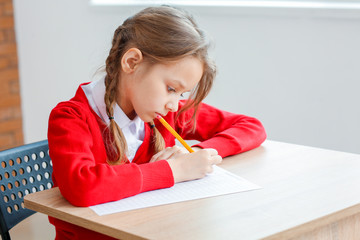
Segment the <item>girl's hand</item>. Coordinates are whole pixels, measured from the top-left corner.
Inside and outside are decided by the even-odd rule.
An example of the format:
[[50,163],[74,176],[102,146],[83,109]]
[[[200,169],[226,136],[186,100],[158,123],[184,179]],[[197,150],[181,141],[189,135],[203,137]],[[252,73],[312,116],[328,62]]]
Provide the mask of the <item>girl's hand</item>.
[[189,153],[187,152],[189,151],[184,148],[176,145],[172,147],[168,147],[161,151],[157,153],[151,158],[149,162],[155,162],[161,160],[167,160],[175,154],[178,153]]
[[193,153],[186,153],[179,151],[172,154],[167,160],[173,173],[175,183],[180,182],[202,178],[208,173],[211,173],[213,170],[212,166],[221,163],[222,158],[215,149],[198,149]]

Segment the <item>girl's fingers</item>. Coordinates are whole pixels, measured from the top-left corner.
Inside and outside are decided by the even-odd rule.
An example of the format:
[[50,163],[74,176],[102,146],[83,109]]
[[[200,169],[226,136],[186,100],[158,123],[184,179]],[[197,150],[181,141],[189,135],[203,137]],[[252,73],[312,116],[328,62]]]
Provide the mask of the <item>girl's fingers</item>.
[[218,154],[217,150],[212,148],[207,148],[209,149],[203,149],[206,150],[209,154],[210,156],[214,156],[218,155]]
[[211,160],[211,164],[207,167],[207,173],[212,173],[213,171],[213,166],[218,164],[222,162],[222,157],[218,155],[214,156],[213,156]]
[[217,156],[212,156],[212,164],[215,165],[220,164],[222,161],[222,157],[219,155],[215,155]]
[[204,149],[207,153],[208,155],[207,157],[209,161],[210,166],[211,165],[218,164],[222,162],[222,158],[218,153],[216,149],[208,148],[210,149]]
[[151,160],[150,161],[150,162],[154,162],[157,158],[158,160],[158,157],[162,154],[164,150],[161,151],[152,156]]
[[180,147],[176,146],[172,146],[174,147],[169,147],[161,151],[156,154],[151,158],[150,162],[154,162],[160,160],[166,160],[173,156],[175,154],[180,152],[184,152],[184,149]]
[[213,172],[213,165],[211,165],[207,167],[207,169],[206,173],[208,174]]

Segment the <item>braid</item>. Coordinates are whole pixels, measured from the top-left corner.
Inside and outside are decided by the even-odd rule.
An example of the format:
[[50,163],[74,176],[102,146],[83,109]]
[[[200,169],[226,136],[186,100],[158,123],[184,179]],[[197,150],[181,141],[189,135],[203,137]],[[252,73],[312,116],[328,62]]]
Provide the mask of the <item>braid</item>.
[[156,153],[164,149],[165,147],[165,143],[164,139],[161,134],[156,127],[153,120],[152,122],[151,120],[150,124],[151,128],[153,131],[153,137],[154,147],[155,153]]
[[113,118],[114,114],[114,107],[116,103],[117,95],[117,90],[119,74],[119,70],[121,55],[123,50],[125,39],[122,38],[122,32],[125,27],[121,26],[115,31],[111,49],[108,57],[106,60],[106,68],[105,87],[106,89],[104,99],[106,107],[106,111],[108,116],[110,120],[109,128],[112,136],[110,143],[117,159],[110,159],[110,164],[120,164],[125,162],[125,155],[127,148],[126,140],[120,128],[117,124]]

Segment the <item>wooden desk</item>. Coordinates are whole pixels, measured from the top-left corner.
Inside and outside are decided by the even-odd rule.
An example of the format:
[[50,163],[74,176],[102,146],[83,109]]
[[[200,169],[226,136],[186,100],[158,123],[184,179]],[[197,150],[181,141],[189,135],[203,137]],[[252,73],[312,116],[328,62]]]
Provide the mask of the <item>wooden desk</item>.
[[128,239],[237,239],[245,240],[250,239],[360,239],[360,155],[320,149],[271,141],[266,141],[261,147],[245,153],[225,159],[220,166],[263,187],[258,190],[149,208],[102,216],[98,216],[90,208],[80,208],[70,205],[61,195],[57,188],[25,196],[25,207],[117,238]]

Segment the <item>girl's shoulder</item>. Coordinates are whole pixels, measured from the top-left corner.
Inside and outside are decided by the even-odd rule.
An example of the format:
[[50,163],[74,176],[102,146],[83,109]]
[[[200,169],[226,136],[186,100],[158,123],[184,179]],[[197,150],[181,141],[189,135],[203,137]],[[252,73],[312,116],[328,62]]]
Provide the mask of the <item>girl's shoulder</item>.
[[69,100],[58,103],[51,111],[51,115],[58,114],[62,113],[65,114],[77,115],[79,117],[83,116],[81,117],[87,116],[91,114],[92,116],[92,111],[85,94],[81,88],[81,85],[80,85],[74,97]]

